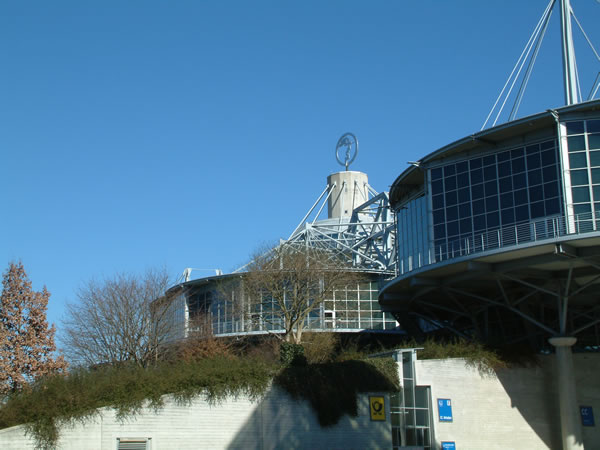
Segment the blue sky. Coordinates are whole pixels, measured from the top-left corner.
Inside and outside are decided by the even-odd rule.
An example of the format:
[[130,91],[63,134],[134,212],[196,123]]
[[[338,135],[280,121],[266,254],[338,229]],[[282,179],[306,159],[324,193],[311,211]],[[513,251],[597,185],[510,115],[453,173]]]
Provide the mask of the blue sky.
[[[287,237],[323,189],[327,174],[341,170],[333,155],[338,137],[349,130],[358,136],[361,151],[352,169],[368,172],[371,185],[378,191],[386,190],[409,162],[479,129],[546,4],[545,0],[489,2],[477,0],[365,1],[60,1],[0,2],[0,265],[4,272],[10,260],[22,260],[37,290],[45,284],[52,294],[47,317],[59,327],[65,302],[75,300],[75,290],[87,280],[164,265],[176,279],[185,267],[236,269],[261,244]],[[556,11],[520,111],[524,115],[563,105]],[[571,0],[576,13],[595,45],[600,48],[600,4],[592,0]],[[585,94],[600,68],[587,47],[578,53]]]

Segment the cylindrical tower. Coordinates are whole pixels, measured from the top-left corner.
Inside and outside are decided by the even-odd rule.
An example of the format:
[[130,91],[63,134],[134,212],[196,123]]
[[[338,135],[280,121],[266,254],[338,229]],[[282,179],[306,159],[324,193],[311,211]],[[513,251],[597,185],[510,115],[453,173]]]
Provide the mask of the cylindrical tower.
[[328,218],[334,218],[351,217],[353,209],[360,205],[368,200],[368,178],[367,174],[357,171],[342,171],[328,176],[327,180],[328,186],[334,186],[328,201]]

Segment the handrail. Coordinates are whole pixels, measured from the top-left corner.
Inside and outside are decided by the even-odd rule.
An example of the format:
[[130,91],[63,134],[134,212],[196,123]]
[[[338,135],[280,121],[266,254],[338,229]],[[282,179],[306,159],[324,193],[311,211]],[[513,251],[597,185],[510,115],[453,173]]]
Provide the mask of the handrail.
[[399,274],[408,273],[423,267],[470,255],[480,254],[505,248],[548,240],[570,235],[578,235],[593,232],[600,232],[600,213],[585,213],[568,216],[554,216],[504,227],[500,227],[481,233],[473,233],[466,237],[445,240],[443,245],[436,245],[432,242],[427,252],[418,252],[407,255],[398,261]]

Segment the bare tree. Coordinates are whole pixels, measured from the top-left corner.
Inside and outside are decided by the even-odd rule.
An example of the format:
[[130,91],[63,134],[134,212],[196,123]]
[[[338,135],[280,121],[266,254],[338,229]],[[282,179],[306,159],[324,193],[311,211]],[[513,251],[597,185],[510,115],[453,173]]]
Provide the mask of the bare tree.
[[175,325],[174,316],[175,305],[165,293],[169,285],[169,278],[165,270],[150,270],[141,276],[121,273],[101,281],[90,280],[79,289],[76,302],[67,305],[67,317],[63,322],[63,334],[61,340],[68,358],[79,364],[90,365],[105,363],[113,363],[131,362],[144,367],[160,358],[170,339]]
[[[283,339],[289,342],[301,343],[303,333],[312,312],[319,311],[324,301],[333,298],[333,292],[355,283],[362,278],[360,273],[352,269],[345,260],[332,252],[323,249],[309,248],[296,248],[284,245],[255,255],[246,268],[247,270],[242,279],[242,290],[247,312],[252,319],[271,324],[271,328],[284,328]],[[238,287],[237,294],[239,300],[241,296]]]
[[50,295],[45,286],[41,292],[34,292],[21,262],[9,264],[8,270],[4,273],[2,293],[0,299],[0,394],[6,394],[20,390],[27,383],[39,377],[65,370],[67,365],[62,356],[54,357],[53,354],[56,348],[54,342],[54,326],[48,327],[46,316],[47,305]]

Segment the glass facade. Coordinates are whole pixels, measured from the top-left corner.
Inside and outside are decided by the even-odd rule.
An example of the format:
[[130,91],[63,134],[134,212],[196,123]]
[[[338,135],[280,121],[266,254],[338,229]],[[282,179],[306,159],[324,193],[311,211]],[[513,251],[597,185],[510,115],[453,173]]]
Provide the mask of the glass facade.
[[398,262],[401,272],[410,271],[429,263],[429,247],[427,227],[429,221],[427,203],[427,198],[422,192],[418,197],[406,203],[397,214],[397,228]]
[[[283,331],[284,326],[276,311],[277,307],[276,302],[263,302],[256,306],[256,310],[249,310],[250,306],[244,303],[241,291],[237,292],[237,299],[227,300],[218,295],[214,287],[209,284],[190,290],[187,296],[187,302],[185,306],[187,313],[186,329],[190,332],[197,331],[204,331],[203,326],[215,335],[226,335],[251,332],[258,333]],[[306,331],[314,330],[345,331],[374,330],[393,330],[398,327],[398,323],[391,314],[382,312],[378,300],[378,281],[360,282],[334,292],[332,298],[325,301],[311,312],[306,321]]]
[[437,261],[476,251],[502,246],[504,241],[524,242],[533,238],[533,234],[544,230],[533,230],[528,224],[541,218],[552,218],[562,213],[562,199],[558,152],[555,139],[542,142],[535,143],[434,168],[430,171],[430,185],[432,213],[434,257]]
[[570,222],[570,226],[574,228],[573,232],[583,232],[597,230],[600,225],[600,169],[600,120],[594,120],[566,122],[562,128],[562,132],[566,137],[566,143],[563,138],[563,144],[567,149],[563,162],[565,169],[565,179],[570,187],[567,197],[569,216],[573,218]]

